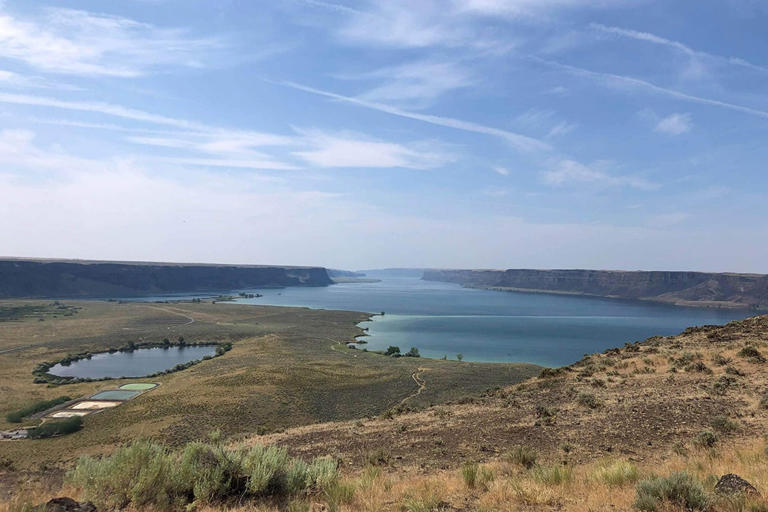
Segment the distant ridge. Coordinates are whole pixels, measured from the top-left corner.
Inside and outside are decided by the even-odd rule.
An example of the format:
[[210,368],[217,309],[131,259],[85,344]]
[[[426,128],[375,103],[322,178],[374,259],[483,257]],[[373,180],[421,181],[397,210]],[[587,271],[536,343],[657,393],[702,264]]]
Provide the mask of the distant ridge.
[[202,292],[215,292],[255,287],[314,286],[326,286],[333,283],[323,267],[207,264],[158,262],[127,262],[17,258],[0,258],[0,298],[92,298],[129,297],[167,293]]
[[484,270],[445,270],[424,270],[423,280],[451,282],[471,287],[510,291],[570,294],[578,294],[614,298],[645,300],[690,306],[768,309],[768,276],[760,274],[717,273],[678,271],[622,271],[571,269],[538,270],[534,269]]

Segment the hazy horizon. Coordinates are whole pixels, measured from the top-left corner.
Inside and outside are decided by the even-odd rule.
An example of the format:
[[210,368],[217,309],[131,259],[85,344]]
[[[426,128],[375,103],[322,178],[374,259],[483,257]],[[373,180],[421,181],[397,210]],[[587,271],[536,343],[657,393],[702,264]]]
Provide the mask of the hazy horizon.
[[492,0],[219,2],[160,0],[104,3],[94,0],[38,1],[0,0],[0,254],[16,257],[169,262],[322,266],[348,270],[382,268],[567,268],[768,273],[768,177],[764,171],[768,155],[768,62],[766,56],[768,5],[750,0],[703,6],[699,2],[548,0]]

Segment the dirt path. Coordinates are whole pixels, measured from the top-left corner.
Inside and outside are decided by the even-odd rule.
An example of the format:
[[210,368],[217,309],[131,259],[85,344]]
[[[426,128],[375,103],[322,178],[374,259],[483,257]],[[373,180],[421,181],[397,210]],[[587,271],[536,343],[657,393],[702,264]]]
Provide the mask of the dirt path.
[[187,314],[178,310],[174,308],[158,306],[151,305],[147,305],[146,307],[167,312],[173,314],[181,316],[188,320],[184,325],[188,325],[194,323],[195,319]]
[[426,370],[420,367],[416,371],[411,374],[411,377],[418,387],[416,391],[410,395],[404,398],[398,405],[402,405],[409,400],[419,395],[423,392],[426,387],[426,382],[419,374]]

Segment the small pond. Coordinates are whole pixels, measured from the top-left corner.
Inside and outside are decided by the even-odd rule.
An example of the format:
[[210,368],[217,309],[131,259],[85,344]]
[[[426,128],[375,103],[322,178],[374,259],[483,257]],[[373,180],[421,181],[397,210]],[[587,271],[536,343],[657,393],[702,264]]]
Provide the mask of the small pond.
[[180,346],[145,348],[138,349],[128,352],[101,353],[93,355],[90,359],[83,359],[72,362],[67,365],[57,364],[49,369],[48,373],[61,377],[91,378],[96,379],[100,378],[141,377],[155,374],[172,368],[178,364],[182,364],[202,359],[206,356],[215,356],[217,346],[211,345],[202,346]]

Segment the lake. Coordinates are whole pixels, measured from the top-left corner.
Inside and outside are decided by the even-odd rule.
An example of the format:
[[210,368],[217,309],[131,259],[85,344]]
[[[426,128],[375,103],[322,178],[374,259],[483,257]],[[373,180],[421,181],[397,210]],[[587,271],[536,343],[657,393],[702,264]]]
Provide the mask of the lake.
[[386,277],[376,283],[346,283],[325,287],[301,287],[250,290],[264,295],[253,299],[238,299],[236,303],[351,310],[385,314],[360,325],[369,329],[364,348],[380,350],[394,344],[404,351],[417,346],[422,356],[455,359],[458,353],[467,361],[506,362],[527,362],[548,366],[559,366],[577,361],[586,353],[598,352],[655,335],[674,335],[692,325],[719,324],[753,315],[752,311],[679,307],[645,302],[550,294],[503,292],[464,288],[457,284],[426,281],[413,277]]
[[206,356],[214,356],[217,348],[211,345],[199,346],[143,348],[128,352],[100,353],[93,355],[91,359],[82,359],[66,365],[58,364],[49,369],[48,373],[61,377],[98,378],[143,377],[167,370],[177,365],[201,359]]

